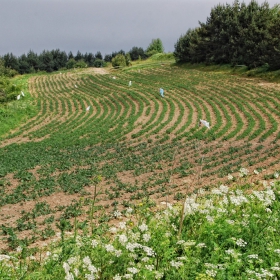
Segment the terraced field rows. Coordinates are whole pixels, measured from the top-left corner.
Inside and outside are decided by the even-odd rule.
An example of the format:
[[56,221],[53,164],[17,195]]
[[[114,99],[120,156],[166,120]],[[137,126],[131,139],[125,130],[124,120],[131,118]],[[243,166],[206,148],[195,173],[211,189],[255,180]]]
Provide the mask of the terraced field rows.
[[[2,237],[11,248],[20,242],[28,244],[47,239],[54,235],[56,221],[63,219],[72,222],[73,217],[79,220],[81,230],[88,217],[88,212],[95,190],[94,186],[98,186],[98,199],[95,222],[99,223],[114,217],[114,211],[123,209],[142,199],[151,199],[159,201],[170,201],[182,199],[185,193],[203,186],[210,187],[218,182],[229,183],[226,175],[231,174],[239,181],[239,168],[247,168],[251,175],[249,179],[261,187],[261,180],[266,177],[273,176],[274,171],[280,169],[279,145],[280,131],[280,86],[217,73],[201,72],[167,65],[148,69],[124,71],[112,74],[99,75],[80,72],[40,76],[30,79],[30,93],[36,99],[39,114],[1,140],[0,145],[0,196]],[[200,118],[210,122],[210,129],[198,125]],[[165,89],[165,98],[160,97],[159,87]],[[128,86],[128,81],[132,81],[132,86]],[[99,183],[99,175],[103,179]]]

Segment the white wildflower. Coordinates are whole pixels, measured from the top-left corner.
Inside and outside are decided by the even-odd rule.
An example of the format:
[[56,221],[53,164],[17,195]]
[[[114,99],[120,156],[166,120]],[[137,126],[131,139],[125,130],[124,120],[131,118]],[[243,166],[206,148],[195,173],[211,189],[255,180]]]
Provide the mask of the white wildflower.
[[176,244],[179,245],[184,244],[186,242],[183,240],[179,240],[179,242],[178,240]]
[[226,220],[227,223],[231,225],[232,225],[236,222],[233,220]]
[[233,180],[233,176],[230,174],[229,173],[227,177],[228,179],[229,180]]
[[92,273],[91,274],[95,273],[99,272],[98,271],[95,266],[93,266],[92,264],[88,266],[88,270]]
[[142,231],[143,232],[148,230],[148,226],[147,225],[143,223],[143,225],[142,223],[139,227],[140,231]]
[[174,231],[178,231],[178,230],[175,224],[173,222],[171,225]]
[[78,268],[75,268],[74,271],[75,276],[78,277],[79,273],[79,272]]
[[118,274],[114,276],[113,279],[114,280],[121,280],[122,277]]
[[118,235],[119,241],[123,246],[126,242],[127,244],[128,239],[126,235],[124,234],[120,234],[122,235]]
[[267,187],[268,186],[268,182],[264,180],[263,181],[262,183],[264,187]]
[[215,195],[223,195],[222,191],[219,189],[215,188],[213,189],[212,189],[211,193]]
[[120,222],[119,225],[120,230],[121,229],[125,229],[126,227],[126,222]]
[[163,277],[164,273],[157,271],[155,271],[155,279],[161,279]]
[[9,260],[11,257],[7,255],[0,255],[0,261]]
[[74,280],[74,277],[72,273],[66,273],[65,280]]
[[217,273],[215,270],[206,270],[205,272],[208,276],[213,277],[215,277]]
[[271,270],[276,271],[280,271],[280,267],[276,266],[272,267],[271,266]]
[[205,192],[205,189],[201,188],[198,190],[199,195],[200,193],[202,196]]
[[88,280],[95,280],[95,279],[94,275],[90,274],[85,274],[85,279]]
[[263,277],[267,278],[268,277],[273,277],[274,275],[267,270],[266,270],[262,268],[261,269],[261,270]]
[[210,263],[206,263],[204,264],[207,268],[211,268],[214,269],[218,268],[218,265],[217,265]]
[[161,213],[157,212],[159,213],[156,213],[154,217],[155,217],[156,220],[161,220],[162,216],[161,217]]
[[116,212],[115,210],[113,214],[115,218],[118,218],[122,216],[122,213],[118,210],[116,210]]
[[217,208],[217,212],[220,213],[227,213],[228,212],[227,209],[223,208]]
[[198,202],[197,204],[196,201],[197,195],[194,194],[194,195],[186,197],[186,199],[184,205],[184,216],[192,214],[197,211],[197,210],[199,206]]
[[229,249],[224,251],[226,252],[224,253],[231,255],[233,255],[235,253],[234,249]]
[[[135,260],[137,259],[138,255],[134,253],[130,253],[128,254],[129,258],[131,258]],[[133,264],[134,263],[130,264],[133,265]]]
[[208,208],[209,209],[214,209],[215,207],[213,203],[213,200],[211,199],[207,199],[204,203],[204,207]]
[[115,227],[111,227],[109,230],[110,232],[114,234],[115,233],[117,232],[117,228]]
[[94,248],[99,244],[97,240],[93,239],[91,242],[92,247]]
[[71,265],[78,261],[78,257],[74,256],[75,257],[70,257],[67,261],[68,264]]
[[115,253],[116,257],[120,257],[122,253],[122,251],[120,250],[115,250]]
[[130,240],[133,241],[138,241],[140,238],[141,234],[139,232],[135,232],[135,233],[132,231],[129,232],[130,238]]
[[79,247],[83,246],[83,244],[82,240],[80,236],[77,236],[76,241],[77,246]]
[[255,169],[254,172],[255,175],[258,175],[259,173],[259,171]]
[[276,180],[279,176],[279,173],[277,172],[274,173],[274,177]]
[[229,189],[227,186],[222,184],[222,186],[221,184],[219,188],[222,193],[227,194]]
[[110,244],[106,244],[108,245],[105,245],[105,248],[107,252],[114,252],[115,250],[114,246]]
[[134,249],[139,248],[140,248],[143,246],[137,243],[132,243],[128,242],[126,246],[126,249],[131,252],[134,252]]
[[146,246],[142,246],[143,251],[148,255],[146,256],[154,256],[155,254],[155,253],[152,248]]
[[133,279],[133,274],[125,274],[123,277],[123,278],[128,279]]
[[150,234],[148,233],[144,234],[143,235],[143,240],[146,242],[148,242],[151,238]]
[[149,271],[153,271],[154,267],[154,265],[145,265],[145,268],[149,270]]
[[148,257],[144,257],[140,260],[143,262],[148,262],[150,258]]
[[248,200],[245,196],[241,195],[230,195],[230,197],[229,197],[231,202],[235,205],[238,206],[244,203],[247,203],[248,201]]
[[180,268],[178,267],[183,266],[183,263],[181,262],[177,262],[173,260],[170,262],[170,264],[171,266],[176,268]]
[[205,243],[199,243],[195,246],[199,248],[207,247]]
[[275,195],[273,191],[269,188],[265,191],[253,191],[254,196],[258,198],[263,204],[263,205],[267,206],[271,204],[275,199]]
[[253,254],[251,255],[246,256],[250,259],[258,259],[258,254]]
[[195,241],[191,240],[187,241],[186,241],[184,245],[187,246],[193,246],[197,243]]
[[171,232],[166,232],[165,235],[165,237],[169,237],[173,235],[172,234]]
[[83,263],[86,267],[87,266],[91,265],[91,258],[90,260],[89,256],[87,256],[83,258]]
[[137,268],[133,267],[130,268],[129,266],[127,269],[127,271],[133,274],[137,274],[139,271]]
[[240,168],[239,173],[240,171],[239,175],[240,177],[244,177],[248,175],[249,171],[248,169],[244,168]]
[[209,223],[213,223],[214,222],[214,218],[212,216],[208,215],[207,214],[206,218]]
[[275,249],[274,252],[280,254],[280,249]]
[[246,227],[249,225],[249,222],[245,220],[243,220],[239,223],[243,226]]
[[20,253],[21,251],[22,253],[22,247],[20,246],[19,245],[16,249],[16,251]]
[[221,202],[223,204],[228,205],[229,202],[227,197],[225,196],[224,196]]
[[66,274],[68,274],[70,270],[70,267],[68,263],[66,262],[63,263],[63,268]]
[[54,253],[53,255],[52,253],[52,260],[56,260],[55,261],[59,259],[59,255]]
[[240,238],[236,240],[236,245],[240,247],[245,247],[247,243],[248,242],[246,242],[242,239]]

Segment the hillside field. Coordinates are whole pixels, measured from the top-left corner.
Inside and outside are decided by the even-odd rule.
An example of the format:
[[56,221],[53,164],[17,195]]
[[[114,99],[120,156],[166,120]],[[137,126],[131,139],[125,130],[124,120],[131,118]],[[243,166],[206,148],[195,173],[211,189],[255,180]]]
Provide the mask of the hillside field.
[[[0,252],[14,249],[21,244],[36,246],[56,237],[57,224],[63,219],[73,226],[74,220],[81,231],[90,226],[90,216],[95,224],[114,223],[116,211],[122,211],[142,201],[152,201],[156,203],[182,201],[187,193],[196,192],[202,185],[206,190],[222,183],[229,185],[237,183],[246,189],[247,185],[258,190],[263,189],[263,180],[273,178],[275,172],[280,171],[280,84],[270,83],[254,78],[250,79],[218,72],[208,72],[176,66],[167,62],[150,67],[140,66],[121,71],[109,71],[105,69],[97,72],[93,69],[57,72],[53,74],[35,75],[28,80],[28,91],[25,97],[13,102],[18,106],[32,98],[38,114],[7,134],[0,136]],[[210,121],[210,129],[199,125],[199,119]],[[159,88],[164,88],[164,99],[159,94]],[[94,202],[94,216],[90,214],[93,198]],[[248,172],[248,176],[241,177],[242,172]]]

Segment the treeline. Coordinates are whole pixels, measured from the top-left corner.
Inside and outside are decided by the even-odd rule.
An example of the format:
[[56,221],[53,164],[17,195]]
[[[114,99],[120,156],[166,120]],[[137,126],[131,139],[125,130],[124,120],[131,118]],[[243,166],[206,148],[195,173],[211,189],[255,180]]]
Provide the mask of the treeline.
[[17,57],[11,53],[6,54],[2,58],[4,62],[4,66],[7,68],[13,69],[21,74],[30,73],[34,73],[40,71],[52,72],[61,69],[68,69],[76,67],[81,68],[88,66],[94,66],[98,67],[102,66],[105,62],[103,60],[102,54],[98,51],[94,56],[92,53],[88,53],[82,54],[79,50],[75,56],[70,51],[67,55],[65,51],[57,49],[55,50],[47,51],[45,50],[38,55],[38,54],[31,50],[26,54]]
[[280,69],[280,6],[276,4],[273,8],[269,8],[269,4],[266,2],[260,5],[256,1],[252,1],[247,5],[236,0],[232,5],[219,5],[211,9],[211,12],[205,23],[198,22],[200,26],[194,29],[189,29],[186,34],[180,37],[175,45],[174,55],[177,62],[183,62],[217,64],[246,65],[249,69],[262,66],[269,70],[275,70]]
[[75,56],[72,52],[67,53],[58,49],[48,51],[44,50],[42,53],[38,54],[31,50],[26,54],[17,57],[11,53],[7,53],[1,58],[4,62],[4,66],[7,71],[13,70],[20,74],[33,73],[40,71],[51,72],[66,69],[92,67],[104,67],[107,62],[112,62],[113,66],[121,66],[123,57],[125,60],[125,64],[128,65],[132,61],[140,59],[145,59],[154,53],[163,52],[163,47],[160,39],[153,39],[152,42],[145,51],[140,47],[133,47],[130,51],[126,53],[122,50],[116,52],[112,52],[112,54],[106,54],[103,59],[102,53],[98,51],[95,55],[91,53],[82,54],[79,50]]

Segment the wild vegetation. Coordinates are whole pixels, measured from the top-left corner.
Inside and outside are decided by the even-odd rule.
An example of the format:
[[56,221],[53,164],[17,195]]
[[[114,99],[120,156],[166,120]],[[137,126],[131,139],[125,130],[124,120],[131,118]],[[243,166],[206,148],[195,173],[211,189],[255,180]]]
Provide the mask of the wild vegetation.
[[[207,72],[178,66],[156,59],[154,65],[146,63],[102,75],[96,74],[94,69],[65,71],[30,77],[24,99],[12,101],[12,106],[33,100],[25,109],[35,106],[38,113],[24,122],[21,126],[1,135],[0,150],[1,262],[2,279],[82,279],[227,279],[266,279],[279,276],[279,229],[277,225],[279,206],[279,177],[280,100],[278,84],[215,72]],[[210,121],[210,129],[198,125],[201,118]],[[52,240],[59,242],[51,247],[43,247]],[[166,91],[163,99],[159,93],[159,87]],[[165,206],[161,211],[157,205]]]

